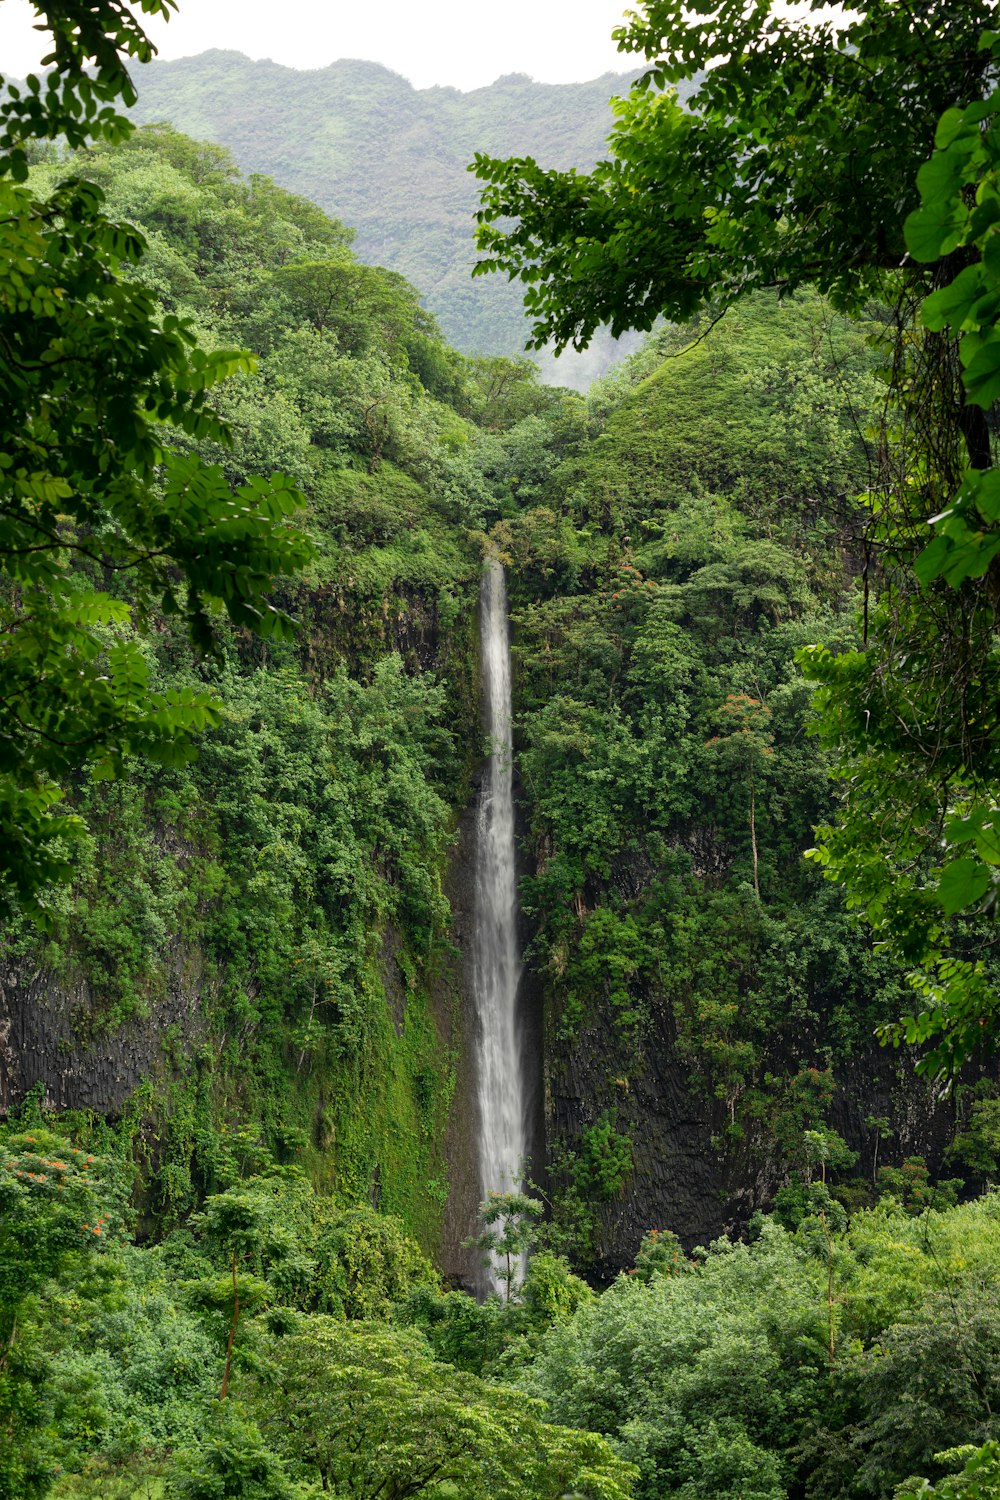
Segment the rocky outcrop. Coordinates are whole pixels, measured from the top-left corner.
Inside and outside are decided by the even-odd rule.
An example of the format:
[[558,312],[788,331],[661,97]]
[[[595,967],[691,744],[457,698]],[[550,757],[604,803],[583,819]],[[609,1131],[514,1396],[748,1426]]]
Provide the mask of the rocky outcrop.
[[87,981],[34,967],[7,956],[0,958],[0,1113],[5,1113],[38,1084],[44,1085],[44,1106],[56,1110],[83,1110],[115,1119],[141,1082],[161,1076],[171,1066],[174,1049],[189,1053],[204,1034],[201,1003],[205,983],[197,953],[177,948],[168,956],[160,983],[146,1002],[145,1011],[108,1030],[100,1026],[100,1006]]
[[[549,1048],[545,1069],[546,1129],[549,1140],[572,1142],[610,1110],[617,1130],[631,1140],[633,1167],[620,1195],[598,1211],[595,1276],[610,1275],[631,1265],[643,1234],[651,1228],[671,1229],[689,1249],[726,1233],[742,1232],[754,1212],[771,1208],[776,1191],[790,1179],[763,1123],[744,1122],[734,1133],[726,1104],[693,1078],[690,1065],[680,1053],[670,1007],[652,1005],[651,1020],[640,1045],[626,1044],[608,1023],[583,1027],[571,1044]],[[956,1092],[916,1074],[916,1053],[873,1046],[842,1065],[827,1118],[859,1158],[849,1175],[871,1182],[879,1165],[898,1165],[911,1155],[925,1158],[932,1175],[955,1175],[944,1157],[956,1130]],[[965,1083],[987,1075],[997,1082],[998,1066],[985,1064],[962,1075]],[[871,1120],[886,1121],[882,1139]]]

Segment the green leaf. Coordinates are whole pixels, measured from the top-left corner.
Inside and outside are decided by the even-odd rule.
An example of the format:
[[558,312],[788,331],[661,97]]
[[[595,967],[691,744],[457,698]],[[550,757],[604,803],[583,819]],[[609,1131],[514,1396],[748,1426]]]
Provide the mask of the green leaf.
[[945,111],[938,124],[935,135],[935,145],[938,150],[946,149],[963,129],[966,122],[964,113],[961,109],[953,108]]
[[978,349],[963,372],[962,378],[970,403],[989,409],[1000,396],[1000,331],[992,332],[980,341]]
[[937,894],[945,914],[951,916],[981,900],[992,884],[992,878],[989,868],[980,861],[968,856],[950,862],[942,871]]
[[966,322],[985,285],[982,268],[975,265],[968,267],[952,282],[926,298],[921,309],[921,320],[928,329],[938,331],[947,326],[959,328]]
[[1000,520],[1000,468],[980,471],[969,471],[963,489],[967,488],[971,500],[985,521],[994,522]]
[[960,242],[966,216],[964,210],[949,202],[931,207],[926,206],[912,212],[904,221],[904,237],[908,250],[916,261],[926,263],[934,262],[951,251]]
[[918,556],[914,563],[914,571],[919,581],[925,585],[942,574],[952,549],[952,543],[946,536],[940,535],[934,538]]

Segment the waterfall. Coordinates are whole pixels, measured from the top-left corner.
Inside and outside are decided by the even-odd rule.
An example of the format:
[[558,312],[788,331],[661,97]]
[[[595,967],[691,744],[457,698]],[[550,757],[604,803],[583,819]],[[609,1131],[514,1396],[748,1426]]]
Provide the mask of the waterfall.
[[[512,699],[508,618],[504,571],[498,562],[490,560],[484,573],[481,590],[481,634],[484,716],[490,751],[478,815],[475,893],[475,922],[472,949],[473,987],[479,1034],[478,1076],[480,1180],[483,1200],[490,1191],[505,1192],[518,1189],[526,1144],[525,1110],[521,1049],[516,1010],[521,965],[518,941],[514,811],[512,783]],[[495,1264],[489,1273],[493,1289],[501,1290]]]

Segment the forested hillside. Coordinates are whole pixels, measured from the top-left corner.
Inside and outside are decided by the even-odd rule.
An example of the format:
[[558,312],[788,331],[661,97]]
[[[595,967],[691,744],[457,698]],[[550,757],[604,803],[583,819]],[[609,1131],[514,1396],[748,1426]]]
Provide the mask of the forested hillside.
[[[121,131],[98,112],[128,89],[115,73],[124,33],[91,74],[75,71],[87,26],[121,22],[117,0],[97,0],[63,46],[68,107],[38,89],[7,95],[0,200],[2,371],[27,416],[0,459],[0,658],[8,714],[0,725],[0,810],[24,840],[4,855],[0,936],[0,1500],[569,1500],[991,1500],[1000,1490],[998,1314],[1000,1091],[996,1058],[969,1047],[946,1085],[911,1047],[880,1049],[875,1034],[915,1008],[904,955],[877,941],[808,852],[854,786],[802,664],[871,661],[896,556],[870,524],[877,478],[905,447],[909,392],[886,374],[899,306],[765,284],[653,333],[585,395],[549,385],[504,346],[504,313],[475,354],[452,348],[410,280],[357,254],[347,172],[356,203],[388,152],[370,120],[370,91],[410,155],[388,177],[481,148],[509,113],[535,150],[527,81],[424,95],[366,63],[303,76],[224,53],[161,69],[205,136],[232,125],[240,155],[162,123]],[[513,745],[524,969],[519,1017],[534,1116],[517,1192],[482,1183],[471,951],[493,738],[484,733],[479,601],[485,560],[504,566],[511,624]],[[299,131],[288,76],[336,90],[338,122],[294,161],[264,126]],[[594,85],[544,94],[564,159],[585,161]],[[447,191],[440,223],[408,225],[440,272],[439,291],[457,271],[444,246],[465,201]],[[332,162],[335,211],[288,185]],[[148,385],[108,401],[103,380],[129,357]],[[965,844],[998,863],[982,808]],[[997,978],[989,940],[973,950],[983,985]],[[161,526],[134,548],[132,510]],[[93,404],[72,383],[77,362],[93,374]],[[960,933],[978,942],[990,914],[981,908]],[[53,717],[26,712],[52,683]]]
[[[475,259],[472,228],[478,190],[467,168],[475,152],[518,153],[541,150],[561,166],[588,168],[603,154],[611,121],[610,98],[627,91],[630,75],[625,72],[574,85],[545,85],[516,74],[466,94],[452,88],[417,89],[379,64],[345,60],[308,73],[249,59],[236,52],[214,52],[179,61],[152,63],[138,74],[139,101],[131,115],[142,123],[165,121],[193,136],[227,145],[244,172],[264,172],[284,187],[310,198],[356,230],[355,249],[361,260],[400,272],[416,287],[451,344],[470,355],[522,353],[528,328],[517,289],[496,281],[473,280],[469,274]],[[541,356],[547,380],[582,389],[617,356],[616,343],[601,337],[585,355]]]
[[[146,637],[154,684],[210,686],[225,705],[196,762],[168,771],[135,765],[127,780],[81,787],[77,801],[90,831],[75,883],[38,958],[17,960],[19,942],[36,951],[30,922],[5,957],[11,1043],[3,1072],[5,1104],[42,1076],[52,1104],[127,1116],[153,1171],[147,1212],[173,1220],[218,1179],[219,1128],[263,1130],[286,1157],[304,1154],[330,1186],[339,1183],[351,1200],[380,1196],[435,1242],[445,1190],[444,1129],[454,1080],[453,997],[442,862],[477,753],[473,612],[478,556],[468,537],[489,498],[472,417],[485,410],[491,375],[448,351],[405,282],[356,262],[340,225],[265,181],[241,182],[224,152],[157,129],[115,152],[94,152],[84,164],[115,212],[142,222],[149,244],[140,270],[167,310],[194,315],[205,339],[249,344],[261,355],[257,372],[232,382],[221,402],[236,441],[214,454],[232,479],[277,466],[307,494],[316,555],[307,573],[284,586],[284,602],[302,623],[293,645],[225,635],[216,656],[199,663],[164,622]],[[66,169],[38,166],[40,184]],[[158,1124],[141,1124],[150,1103]]]

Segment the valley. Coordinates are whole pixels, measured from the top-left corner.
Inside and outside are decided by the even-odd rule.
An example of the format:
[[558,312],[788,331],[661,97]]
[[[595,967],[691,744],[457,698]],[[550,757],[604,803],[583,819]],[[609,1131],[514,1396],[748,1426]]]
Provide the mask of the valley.
[[[898,271],[848,297],[843,275],[727,287],[673,319],[719,249],[710,236],[653,310],[637,262],[625,275],[618,214],[647,212],[627,180],[688,117],[635,97],[607,152],[608,99],[636,74],[556,87],[513,75],[484,90],[416,89],[375,63],[343,62],[306,74],[224,52],[159,64],[119,37],[112,54],[132,49],[137,101],[108,58],[52,90],[7,93],[0,352],[10,404],[0,474],[3,898],[0,938],[0,1500],[304,1500],[310,1496],[508,1500],[991,1500],[997,1481],[1000,1081],[993,1043],[994,738],[991,468],[965,470],[978,430],[931,356],[944,336]],[[524,282],[469,276],[478,193],[497,208],[517,196],[534,241],[488,216],[480,247]],[[604,327],[627,295],[634,327],[617,345],[600,330],[574,366],[550,359],[570,317]],[[531,328],[552,334],[537,366],[522,350]],[[713,85],[694,56],[681,101]],[[784,229],[749,212],[769,256]],[[603,172],[625,196],[606,227]]]

